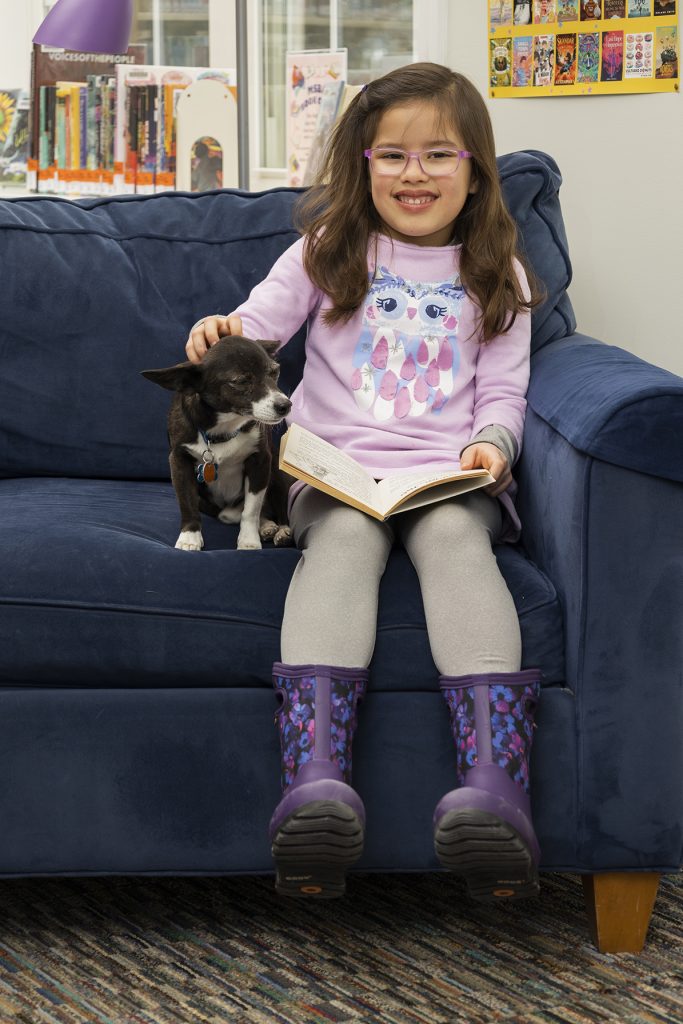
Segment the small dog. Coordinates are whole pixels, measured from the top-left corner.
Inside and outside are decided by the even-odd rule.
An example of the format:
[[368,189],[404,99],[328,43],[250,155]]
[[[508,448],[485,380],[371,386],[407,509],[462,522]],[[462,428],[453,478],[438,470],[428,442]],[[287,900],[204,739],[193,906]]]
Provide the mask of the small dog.
[[200,512],[216,516],[224,523],[240,523],[237,549],[260,549],[262,540],[272,539],[278,547],[291,544],[291,531],[286,524],[286,489],[277,472],[272,473],[272,441],[269,427],[280,423],[291,409],[291,402],[277,386],[280,367],[273,357],[279,343],[231,336],[212,346],[200,364],[185,362],[167,368],[142,371],[144,377],[169,390],[176,391],[168,416],[171,476],[180,508],[181,530],[175,548],[196,551],[203,549]]

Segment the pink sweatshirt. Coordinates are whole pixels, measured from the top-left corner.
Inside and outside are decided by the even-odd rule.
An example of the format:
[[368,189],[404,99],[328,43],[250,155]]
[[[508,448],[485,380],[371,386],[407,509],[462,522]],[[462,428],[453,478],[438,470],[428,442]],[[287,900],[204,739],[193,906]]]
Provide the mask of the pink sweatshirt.
[[[331,300],[312,284],[302,266],[303,239],[299,239],[276,262],[267,278],[253,289],[247,301],[234,312],[242,318],[244,336],[280,340],[283,345],[307,321],[306,361],[302,380],[294,391],[289,422],[296,422],[349,453],[376,478],[416,468],[458,465],[461,451],[487,426],[499,425],[510,431],[520,451],[529,375],[530,315],[518,315],[511,330],[485,345],[479,344],[476,326],[478,307],[464,291],[458,277],[459,246],[427,247],[403,243],[379,235],[375,265],[374,239],[369,248],[369,291],[365,302],[345,324],[326,327],[321,316]],[[528,287],[521,265],[516,266],[521,282]],[[510,499],[503,503],[514,516]]]

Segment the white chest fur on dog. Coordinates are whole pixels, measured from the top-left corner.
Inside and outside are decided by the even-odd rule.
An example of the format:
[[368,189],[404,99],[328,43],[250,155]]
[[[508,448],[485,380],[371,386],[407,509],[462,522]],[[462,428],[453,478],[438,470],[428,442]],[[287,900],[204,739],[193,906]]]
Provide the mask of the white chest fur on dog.
[[[258,450],[260,439],[260,428],[256,424],[250,430],[240,433],[235,437],[228,440],[210,443],[210,450],[218,470],[217,479],[206,485],[213,501],[219,508],[241,504],[244,496],[244,463],[248,456]],[[209,447],[199,432],[196,442],[182,446],[196,459],[198,465],[203,462],[203,454]]]

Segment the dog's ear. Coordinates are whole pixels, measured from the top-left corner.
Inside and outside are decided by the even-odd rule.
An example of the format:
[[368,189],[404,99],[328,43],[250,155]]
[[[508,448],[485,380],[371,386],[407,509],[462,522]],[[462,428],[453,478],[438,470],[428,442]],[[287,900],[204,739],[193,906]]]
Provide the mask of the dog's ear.
[[271,340],[263,340],[259,339],[258,342],[262,347],[265,351],[271,358],[275,356],[280,346],[280,342]]
[[196,392],[200,389],[200,385],[202,374],[201,367],[188,361],[166,368],[141,371],[142,375],[149,380],[168,390]]

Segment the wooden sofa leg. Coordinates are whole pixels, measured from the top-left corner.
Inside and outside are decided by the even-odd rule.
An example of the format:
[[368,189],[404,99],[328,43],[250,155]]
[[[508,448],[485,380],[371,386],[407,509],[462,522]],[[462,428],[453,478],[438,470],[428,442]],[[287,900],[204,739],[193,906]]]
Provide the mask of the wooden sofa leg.
[[643,948],[657,893],[660,877],[659,873],[615,872],[589,875],[583,875],[582,879],[592,938],[601,953],[639,953]]

